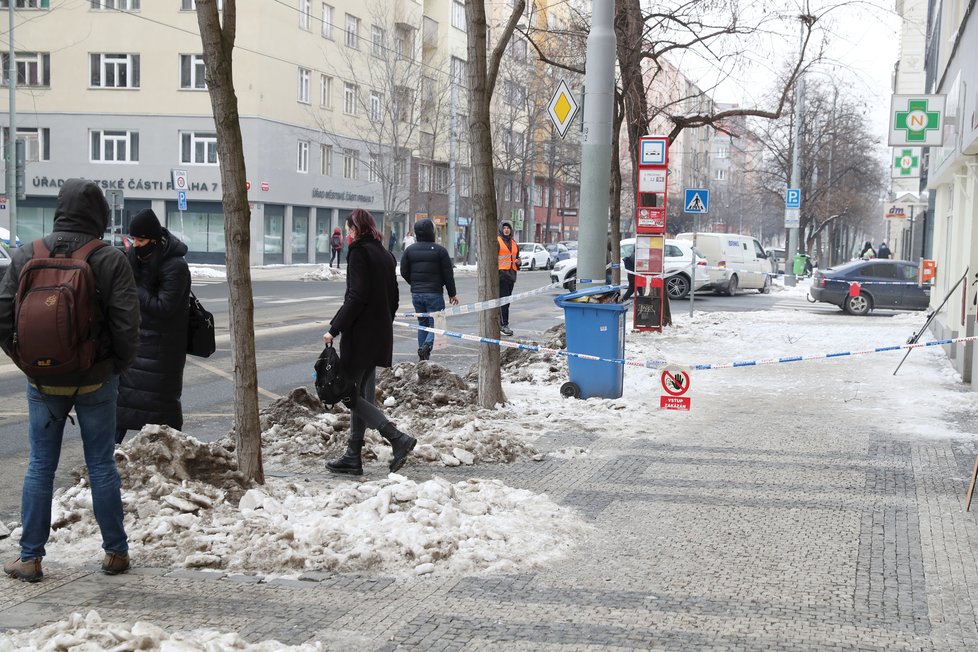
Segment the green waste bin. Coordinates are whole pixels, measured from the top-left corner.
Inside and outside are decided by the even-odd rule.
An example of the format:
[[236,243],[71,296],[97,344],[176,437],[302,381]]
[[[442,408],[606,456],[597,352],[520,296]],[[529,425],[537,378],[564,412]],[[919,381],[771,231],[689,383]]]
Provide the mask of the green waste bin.
[[802,253],[797,253],[794,258],[793,263],[793,274],[800,277],[805,275],[808,256]]

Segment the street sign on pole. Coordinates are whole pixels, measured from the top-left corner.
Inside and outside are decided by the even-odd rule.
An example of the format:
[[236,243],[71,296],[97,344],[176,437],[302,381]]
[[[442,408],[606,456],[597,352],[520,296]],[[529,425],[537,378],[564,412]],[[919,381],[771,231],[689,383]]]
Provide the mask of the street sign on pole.
[[801,190],[789,188],[786,193],[786,209],[800,209],[801,199]]
[[178,210],[182,212],[187,210],[187,194],[185,190],[181,190],[177,192],[178,202]]
[[565,136],[571,123],[576,115],[579,108],[578,104],[563,79],[559,85],[548,105],[548,113],[557,131],[561,138]]
[[800,228],[800,210],[797,208],[786,208],[785,213],[785,222],[784,224],[785,228]]
[[684,213],[703,214],[708,214],[710,193],[709,189],[697,188],[692,189],[685,189],[684,204]]
[[174,189],[178,191],[188,191],[189,179],[187,170],[179,169],[171,169],[171,177]]

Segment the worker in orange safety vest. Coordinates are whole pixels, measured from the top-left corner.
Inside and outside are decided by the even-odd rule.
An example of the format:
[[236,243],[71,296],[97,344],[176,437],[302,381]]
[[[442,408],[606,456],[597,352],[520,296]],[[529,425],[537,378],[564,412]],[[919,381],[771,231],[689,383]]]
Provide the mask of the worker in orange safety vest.
[[[520,265],[519,248],[512,236],[513,232],[511,222],[505,221],[501,224],[497,238],[499,247],[498,260],[500,297],[508,297],[512,295]],[[513,333],[509,326],[509,304],[500,306],[500,333],[512,337]]]

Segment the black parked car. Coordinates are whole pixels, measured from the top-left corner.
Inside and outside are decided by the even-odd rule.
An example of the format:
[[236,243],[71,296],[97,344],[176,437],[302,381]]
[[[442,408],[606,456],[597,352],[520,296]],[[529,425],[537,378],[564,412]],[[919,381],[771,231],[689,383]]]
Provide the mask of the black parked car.
[[[832,268],[816,271],[810,291],[812,300],[834,304],[853,315],[865,315],[875,308],[906,310],[926,310],[930,299],[930,286],[917,286],[918,264],[910,261],[872,259],[864,261],[854,261]],[[858,295],[850,296],[850,282],[860,283]]]

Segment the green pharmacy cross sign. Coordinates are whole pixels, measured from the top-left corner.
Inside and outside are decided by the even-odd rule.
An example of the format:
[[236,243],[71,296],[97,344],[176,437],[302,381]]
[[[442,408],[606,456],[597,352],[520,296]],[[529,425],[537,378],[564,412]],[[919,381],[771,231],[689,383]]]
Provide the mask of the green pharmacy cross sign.
[[943,126],[946,96],[942,95],[921,96],[901,95],[894,95],[891,104],[891,111],[889,145],[894,146],[940,146],[943,142]]
[[920,167],[920,160],[919,149],[913,148],[895,149],[894,152],[892,178],[914,178],[919,177]]

